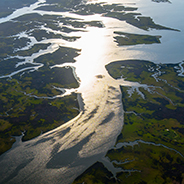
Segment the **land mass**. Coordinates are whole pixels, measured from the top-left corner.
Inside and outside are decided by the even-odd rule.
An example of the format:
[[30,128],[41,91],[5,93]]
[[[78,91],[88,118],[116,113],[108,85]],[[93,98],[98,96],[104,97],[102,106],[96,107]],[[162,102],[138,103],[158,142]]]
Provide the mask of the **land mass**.
[[89,168],[73,182],[74,184],[85,183],[89,184],[94,183],[124,183],[140,183],[184,183],[184,150],[183,146],[184,140],[184,124],[183,120],[184,106],[183,63],[173,64],[155,64],[149,61],[135,60],[126,60],[122,61],[113,62],[107,65],[106,68],[111,76],[116,79],[124,78],[128,81],[138,82],[141,84],[146,84],[145,88],[126,87],[121,85],[122,97],[122,102],[125,110],[124,125],[120,135],[118,136],[115,147],[107,152],[106,157],[113,166],[114,170],[119,169],[114,176],[113,171],[106,167],[102,162],[98,162]]

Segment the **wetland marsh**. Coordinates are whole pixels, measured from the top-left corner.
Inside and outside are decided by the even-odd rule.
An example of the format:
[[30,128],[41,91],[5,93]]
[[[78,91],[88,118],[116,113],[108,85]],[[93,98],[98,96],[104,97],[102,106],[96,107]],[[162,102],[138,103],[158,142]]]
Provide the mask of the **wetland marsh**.
[[[13,3],[2,1],[0,7],[4,7],[0,14],[0,144],[0,170],[1,176],[0,183],[82,183],[184,183],[184,123],[183,119],[184,107],[184,75],[183,50],[184,27],[177,22],[182,20],[183,11],[179,11],[184,3],[179,0],[175,2],[159,0],[155,1],[136,0],[132,3],[128,3],[123,0],[106,2],[96,1],[71,1],[49,0],[27,1],[26,4],[19,0]],[[158,14],[153,11],[156,7]]]

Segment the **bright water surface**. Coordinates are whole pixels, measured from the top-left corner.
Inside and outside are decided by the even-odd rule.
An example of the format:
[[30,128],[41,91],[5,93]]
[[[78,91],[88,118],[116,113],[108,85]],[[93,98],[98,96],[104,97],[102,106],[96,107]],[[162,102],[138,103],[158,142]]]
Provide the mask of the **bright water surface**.
[[[184,14],[183,10],[184,4],[184,0],[173,0],[172,3],[156,3],[149,0],[118,0],[120,1],[109,0],[108,3],[123,3],[125,6],[138,7],[138,12],[145,16],[149,16],[158,24],[173,28],[180,30],[181,32],[165,30],[154,30],[144,31],[128,24],[124,21],[120,21],[112,18],[103,17],[99,15],[92,15],[86,16],[78,15],[67,12],[55,12],[36,10],[37,7],[44,6],[45,0],[40,0],[29,7],[17,9],[9,16],[0,19],[0,23],[6,22],[26,14],[37,13],[41,15],[61,15],[69,17],[79,18],[86,21],[98,20],[103,22],[105,28],[88,27],[86,32],[75,32],[67,35],[72,36],[81,36],[81,38],[74,42],[68,42],[61,39],[46,39],[39,42],[25,33],[16,33],[20,37],[26,37],[30,39],[30,44],[21,50],[25,50],[38,43],[46,44],[51,42],[51,46],[46,49],[27,57],[23,57],[24,62],[18,63],[13,72],[6,75],[0,76],[0,78],[7,78],[28,71],[36,70],[43,66],[42,64],[35,64],[33,60],[41,55],[52,53],[62,46],[82,49],[81,53],[76,59],[77,63],[49,66],[52,68],[70,66],[76,68],[75,75],[80,81],[80,87],[77,89],[66,90],[65,96],[72,92],[81,93],[84,105],[81,109],[80,113],[77,117],[63,125],[32,140],[25,142],[19,142],[10,150],[0,157],[0,173],[1,177],[0,182],[7,183],[71,183],[73,179],[98,160],[102,161],[105,154],[115,143],[117,137],[123,126],[123,117],[124,113],[121,98],[121,94],[119,85],[130,86],[136,88],[141,87],[148,88],[148,86],[130,82],[125,82],[123,79],[119,80],[115,80],[110,77],[105,69],[105,65],[113,61],[128,59],[140,59],[149,60],[158,63],[176,63],[181,62],[184,58],[183,46],[184,44]],[[154,35],[162,35],[161,44],[142,45],[118,47],[113,38],[113,31]],[[33,64],[20,70],[17,67],[27,63]],[[43,25],[42,29],[48,29]],[[18,56],[7,56],[13,58]],[[47,30],[54,33],[54,30]]]

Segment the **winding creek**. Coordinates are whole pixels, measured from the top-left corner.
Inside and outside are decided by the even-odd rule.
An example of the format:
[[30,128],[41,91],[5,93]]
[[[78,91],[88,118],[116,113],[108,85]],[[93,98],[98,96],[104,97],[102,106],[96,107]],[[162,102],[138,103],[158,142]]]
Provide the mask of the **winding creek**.
[[[63,68],[68,67],[72,68],[73,74],[81,86],[71,89],[57,88],[61,91],[61,95],[51,96],[47,97],[24,93],[25,95],[37,98],[46,98],[50,99],[59,98],[69,95],[73,92],[77,94],[80,107],[78,116],[57,128],[28,141],[22,142],[19,137],[11,149],[0,156],[0,183],[36,183],[60,183],[65,184],[70,183],[80,174],[97,161],[103,162],[112,172],[115,175],[119,170],[111,165],[110,161],[106,160],[105,156],[108,150],[114,147],[117,137],[120,133],[123,127],[124,115],[120,86],[127,86],[131,87],[129,91],[130,96],[136,90],[140,96],[145,97],[138,88],[143,88],[148,91],[152,91],[152,86],[135,82],[131,82],[120,79],[116,80],[111,77],[105,68],[106,65],[113,61],[128,59],[143,59],[152,61],[156,63],[177,63],[183,61],[183,47],[180,46],[184,43],[184,26],[176,24],[174,19],[182,21],[183,17],[183,13],[177,12],[177,19],[174,15],[175,9],[184,4],[181,0],[174,1],[173,4],[159,3],[143,0],[135,0],[130,3],[124,0],[114,1],[108,1],[108,3],[122,3],[127,6],[139,7],[137,11],[145,15],[149,14],[156,22],[162,25],[178,29],[180,32],[165,30],[158,30],[150,29],[149,32],[142,30],[127,23],[113,18],[104,17],[99,14],[89,15],[81,15],[70,12],[57,12],[37,9],[48,5],[45,0],[37,0],[39,1],[29,6],[15,10],[12,14],[4,18],[0,18],[0,24],[8,22],[27,14],[53,15],[79,19],[81,21],[99,21],[103,23],[103,27],[96,27],[78,28],[76,32],[66,33],[49,28],[43,25],[39,28],[54,34],[64,35],[70,37],[81,37],[75,41],[69,41],[59,38],[44,39],[40,41],[29,35],[29,30],[12,35],[12,37],[29,39],[28,45],[21,48],[17,48],[14,52],[26,50],[37,44],[50,44],[47,48],[39,51],[29,56],[9,55],[5,60],[16,58],[22,60],[16,64],[12,72],[8,74],[0,76],[0,79],[7,78],[12,78],[16,75],[24,75],[24,72],[31,72],[39,70],[45,64],[33,62],[40,56],[57,51],[61,47],[81,49],[79,56],[75,57],[76,62],[72,63],[69,61],[63,64],[49,65],[51,71],[54,68]],[[114,40],[114,31],[119,31],[133,33],[156,35],[161,35],[162,44],[140,45],[119,47]],[[127,143],[127,145],[133,145],[139,142],[144,143],[144,141],[138,140],[132,143]],[[163,146],[167,149],[172,149],[165,146],[148,142],[145,144],[153,144],[157,146]],[[183,67],[181,63],[179,75],[183,75]],[[115,148],[121,147],[126,145],[126,143],[119,143]],[[152,10],[158,8],[159,16]],[[160,12],[164,7],[170,11]],[[128,170],[125,172],[140,172],[136,170]],[[137,113],[135,112],[126,112],[129,113]]]

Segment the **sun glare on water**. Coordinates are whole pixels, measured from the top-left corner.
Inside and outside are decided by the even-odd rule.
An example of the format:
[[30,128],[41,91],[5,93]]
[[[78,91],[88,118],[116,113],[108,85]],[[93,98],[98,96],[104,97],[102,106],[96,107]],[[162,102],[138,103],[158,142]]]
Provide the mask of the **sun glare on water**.
[[89,31],[86,33],[84,33],[80,40],[79,40],[77,44],[81,47],[81,55],[79,55],[76,59],[77,61],[75,65],[76,69],[76,73],[82,82],[80,87],[84,87],[92,81],[96,75],[101,74],[105,73],[104,72],[103,60],[105,60],[108,55],[108,52],[110,44],[108,37],[109,37],[107,29],[103,28],[89,28]]

